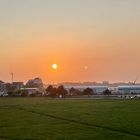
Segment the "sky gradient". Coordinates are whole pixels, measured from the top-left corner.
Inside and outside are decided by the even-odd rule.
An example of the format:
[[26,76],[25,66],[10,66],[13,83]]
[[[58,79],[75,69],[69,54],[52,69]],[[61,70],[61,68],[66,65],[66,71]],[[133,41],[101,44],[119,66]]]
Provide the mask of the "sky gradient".
[[[15,76],[15,81],[26,81],[31,78],[40,77],[47,83],[54,83],[68,81],[76,82],[79,81],[95,81],[100,82],[106,80],[113,82],[121,81],[124,82],[134,81],[136,77],[140,74],[140,0],[58,0],[0,0],[0,79],[6,81],[11,81],[10,73],[13,72]],[[51,65],[54,63],[58,64],[58,70],[52,70]],[[140,83],[140,77],[138,81]]]

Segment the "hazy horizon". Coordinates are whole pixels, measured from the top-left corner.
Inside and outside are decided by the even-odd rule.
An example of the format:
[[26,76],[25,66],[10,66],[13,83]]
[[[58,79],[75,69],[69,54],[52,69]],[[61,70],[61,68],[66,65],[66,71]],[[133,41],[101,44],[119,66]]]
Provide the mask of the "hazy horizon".
[[[26,81],[35,77],[41,77],[45,83],[75,82],[82,81],[80,82],[93,81],[101,82],[107,80],[110,82],[133,82],[140,73],[140,54],[140,0],[70,0],[72,1],[64,0],[19,0],[0,0],[0,80],[7,81],[11,81],[10,73],[13,72],[15,76],[15,81]],[[53,64],[57,64],[59,68],[54,70],[51,66]],[[136,81],[140,83],[140,78]]]

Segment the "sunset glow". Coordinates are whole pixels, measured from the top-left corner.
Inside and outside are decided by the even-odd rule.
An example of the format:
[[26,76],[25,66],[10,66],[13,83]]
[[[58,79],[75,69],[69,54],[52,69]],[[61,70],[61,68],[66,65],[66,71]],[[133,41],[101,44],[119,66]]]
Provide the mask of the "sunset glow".
[[[37,76],[42,78],[45,83],[53,82],[55,83],[67,81],[77,82],[78,81],[100,81],[108,80],[111,82],[121,81],[126,82],[133,81],[140,72],[140,54],[139,56],[140,48],[140,12],[139,8],[140,4],[140,0],[73,0],[69,1],[61,0],[60,1],[56,0],[22,0],[18,1],[14,0],[2,0],[0,3],[1,12],[0,13],[1,20],[0,25],[0,80],[11,81],[9,73],[13,72],[15,80],[20,81],[28,81],[26,80]],[[57,64],[51,65],[55,62],[59,63],[59,69]],[[140,82],[139,78],[137,82]]]

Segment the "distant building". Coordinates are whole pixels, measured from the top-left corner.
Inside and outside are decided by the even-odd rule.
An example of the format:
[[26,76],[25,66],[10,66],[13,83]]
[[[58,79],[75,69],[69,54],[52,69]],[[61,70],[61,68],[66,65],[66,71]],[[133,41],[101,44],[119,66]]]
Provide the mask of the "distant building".
[[23,86],[24,88],[24,83],[22,82],[13,82],[11,85],[13,89],[18,90],[20,90]]
[[42,78],[34,78],[36,79],[32,79],[27,82],[26,85],[27,88],[37,88],[42,89],[43,87],[43,83],[41,79]]
[[0,96],[1,96],[6,93],[6,84],[2,81],[0,81]]
[[123,85],[119,86],[115,89],[117,89],[116,92],[122,94],[140,94],[140,85]]
[[27,92],[28,96],[35,94],[39,92],[42,92],[37,88],[21,88],[20,91],[21,89],[21,93],[26,92]]
[[109,85],[109,81],[103,81],[102,84],[105,85]]

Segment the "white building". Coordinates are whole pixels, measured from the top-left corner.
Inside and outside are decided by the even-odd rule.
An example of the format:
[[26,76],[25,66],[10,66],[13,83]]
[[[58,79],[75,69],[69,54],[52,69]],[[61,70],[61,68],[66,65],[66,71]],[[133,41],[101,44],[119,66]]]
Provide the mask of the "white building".
[[123,86],[119,86],[117,87],[117,91],[115,92],[122,94],[140,94],[140,85],[127,85]]
[[25,91],[29,92],[28,93],[28,95],[37,94],[35,93],[40,92],[39,88],[21,88],[20,90],[24,92]]

